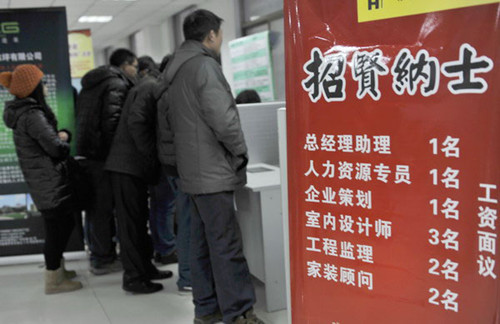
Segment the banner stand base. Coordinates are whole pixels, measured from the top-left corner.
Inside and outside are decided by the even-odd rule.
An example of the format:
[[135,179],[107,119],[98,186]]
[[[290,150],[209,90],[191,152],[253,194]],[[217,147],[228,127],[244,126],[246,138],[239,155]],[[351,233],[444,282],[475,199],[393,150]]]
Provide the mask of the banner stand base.
[[[44,258],[43,254],[35,254],[33,255],[12,256],[6,257],[0,257],[0,266],[9,265],[16,265],[34,263],[44,263]],[[89,257],[85,251],[79,251],[77,252],[68,252],[64,253],[65,260],[79,260],[86,259]]]

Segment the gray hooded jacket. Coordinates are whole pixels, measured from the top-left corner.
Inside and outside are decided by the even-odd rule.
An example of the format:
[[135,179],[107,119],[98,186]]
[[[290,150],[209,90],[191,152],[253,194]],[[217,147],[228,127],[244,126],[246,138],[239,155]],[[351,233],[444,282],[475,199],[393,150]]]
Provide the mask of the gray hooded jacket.
[[181,181],[180,185],[182,191],[191,194],[207,194],[234,190],[246,184],[246,165],[248,161],[246,144],[240,123],[239,115],[229,85],[224,76],[216,54],[197,41],[186,41],[176,52],[165,73],[163,82],[170,85],[167,91],[167,97],[168,107],[157,107],[165,110],[168,124],[172,131],[175,154],[175,161]]

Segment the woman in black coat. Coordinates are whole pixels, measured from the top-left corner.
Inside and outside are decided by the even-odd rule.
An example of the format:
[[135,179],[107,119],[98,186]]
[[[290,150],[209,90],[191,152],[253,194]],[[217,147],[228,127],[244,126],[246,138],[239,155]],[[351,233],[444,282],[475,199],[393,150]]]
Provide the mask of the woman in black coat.
[[6,102],[3,116],[6,126],[12,129],[18,160],[30,193],[35,204],[42,214],[45,227],[45,237],[44,254],[46,266],[45,279],[45,293],[50,294],[76,290],[82,287],[81,283],[69,280],[77,274],[73,271],[65,271],[62,256],[74,226],[74,219],[73,214],[76,206],[68,167],[70,134],[66,131],[57,131],[57,123],[55,115],[45,101],[45,87],[42,83],[43,73],[34,65],[25,64],[17,66],[13,72],[5,72],[0,74],[0,84],[5,87],[15,96],[14,100]]

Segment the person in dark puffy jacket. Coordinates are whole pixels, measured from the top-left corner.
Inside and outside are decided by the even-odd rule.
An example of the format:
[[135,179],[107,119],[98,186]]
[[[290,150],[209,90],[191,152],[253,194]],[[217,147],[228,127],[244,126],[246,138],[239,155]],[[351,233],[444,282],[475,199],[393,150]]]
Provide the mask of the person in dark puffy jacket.
[[153,94],[157,86],[156,77],[159,72],[152,70],[142,78],[138,84],[130,90],[122,110],[119,124],[105,166],[105,170],[110,171],[111,182],[116,206],[121,254],[124,271],[122,283],[122,287],[125,291],[137,294],[153,293],[163,289],[162,285],[150,281],[170,278],[174,274],[170,271],[160,271],[152,263],[153,248],[151,238],[148,234],[147,222],[149,213],[148,206],[148,183],[157,183],[159,165],[156,152],[156,102]]
[[68,143],[70,136],[68,131],[57,131],[57,123],[55,115],[47,104],[44,97],[44,87],[41,82],[43,75],[42,71],[34,65],[25,64],[17,66],[13,72],[4,72],[0,74],[0,84],[9,89],[10,93],[16,96],[14,100],[6,102],[3,117],[6,126],[12,129],[18,160],[30,193],[37,208],[41,211],[44,222],[45,230],[44,256],[46,265],[45,280],[45,294],[51,294],[72,291],[82,288],[81,282],[69,280],[77,275],[74,271],[65,271],[62,257],[74,226],[74,219],[73,214],[76,208],[68,166],[68,161],[70,148]]
[[134,85],[137,72],[137,57],[127,49],[118,49],[111,54],[109,66],[102,66],[88,72],[82,79],[82,88],[77,101],[77,131],[76,136],[77,154],[86,158],[86,168],[89,174],[93,191],[93,196],[89,207],[86,211],[89,226],[88,230],[90,241],[90,271],[96,275],[100,275],[121,270],[121,263],[117,261],[116,248],[113,238],[116,233],[114,213],[114,203],[110,177],[104,169],[104,164],[108,155],[120,118],[122,109],[128,92]]
[[[158,171],[155,176],[154,182],[149,181],[149,227],[153,244],[155,262],[164,265],[178,262],[176,242],[177,240],[174,229],[174,213],[179,221],[179,214],[175,204],[175,192],[171,187],[167,175],[161,169],[153,168],[149,168]],[[148,100],[137,100],[134,104],[134,117],[133,130],[143,145],[136,145],[142,152],[156,155],[156,145],[144,145],[145,135],[156,139],[156,117],[157,113],[155,92],[158,85],[157,79],[160,73],[157,65],[151,57],[147,56],[143,56],[138,59],[139,63],[139,75],[142,77],[141,82],[142,93],[138,98],[148,98]],[[183,277],[184,272],[179,272],[179,277]],[[157,158],[154,159],[148,158],[157,162]],[[140,144],[136,139],[136,144]],[[164,59],[162,63],[166,64]],[[153,120],[153,124],[149,123]]]

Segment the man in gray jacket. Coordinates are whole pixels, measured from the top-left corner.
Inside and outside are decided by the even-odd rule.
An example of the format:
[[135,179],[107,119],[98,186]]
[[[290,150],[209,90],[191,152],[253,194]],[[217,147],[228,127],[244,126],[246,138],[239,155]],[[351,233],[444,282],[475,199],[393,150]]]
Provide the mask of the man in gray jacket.
[[226,323],[264,323],[253,314],[255,295],[246,260],[243,254],[240,230],[235,216],[234,201],[234,191],[246,184],[247,149],[241,128],[238,112],[229,86],[222,72],[219,60],[222,41],[221,18],[206,10],[197,10],[186,17],[183,25],[185,41],[175,53],[164,74],[164,81],[168,86],[168,107],[158,107],[166,110],[167,121],[173,133],[175,152],[175,160],[180,178],[180,189],[189,195],[191,202],[191,270],[195,318],[194,323],[215,323],[222,319]]

